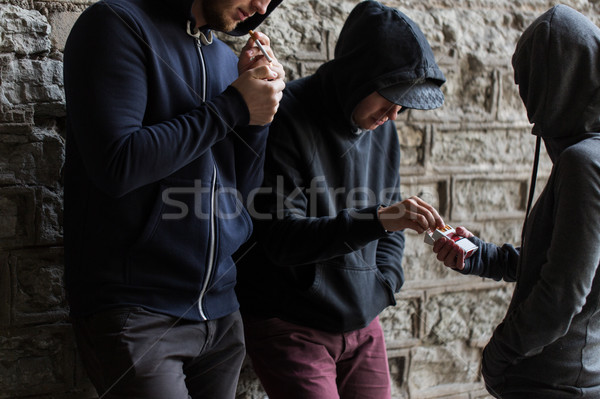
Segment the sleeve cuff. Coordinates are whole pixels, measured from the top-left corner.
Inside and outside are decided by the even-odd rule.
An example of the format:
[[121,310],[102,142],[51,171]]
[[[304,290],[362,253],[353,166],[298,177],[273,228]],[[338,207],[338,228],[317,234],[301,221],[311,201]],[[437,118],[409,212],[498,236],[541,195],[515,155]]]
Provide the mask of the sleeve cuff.
[[214,105],[215,110],[223,120],[223,122],[229,124],[232,129],[235,126],[248,126],[250,121],[249,111],[247,105],[239,91],[232,86],[228,86],[222,94],[210,100]]
[[389,234],[383,227],[379,219],[377,212],[380,206],[380,204],[374,206],[361,209],[353,209],[349,211],[349,215],[352,219],[352,226],[353,236],[357,237],[358,241],[364,244],[382,238]]

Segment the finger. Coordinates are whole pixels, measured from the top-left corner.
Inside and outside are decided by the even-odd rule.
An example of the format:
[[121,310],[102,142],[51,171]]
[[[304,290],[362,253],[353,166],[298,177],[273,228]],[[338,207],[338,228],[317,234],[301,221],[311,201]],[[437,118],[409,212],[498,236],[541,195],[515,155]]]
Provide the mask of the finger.
[[463,237],[470,238],[470,237],[474,237],[473,233],[472,233],[468,230],[462,226],[460,226],[455,229],[455,230],[457,234]]
[[441,217],[437,211],[434,212],[435,223],[437,228],[443,228],[446,224],[442,217]]
[[426,227],[425,229],[422,225],[415,221],[410,220],[405,224],[407,224],[405,228],[407,228],[413,230],[419,234],[421,234],[426,231]]
[[269,68],[273,71],[277,73],[277,77],[275,79],[283,80],[285,77],[285,71],[281,65],[277,63],[278,64],[269,63],[263,56],[263,63],[264,63],[269,66]]
[[256,49],[256,47],[254,44],[254,40],[250,37],[242,48],[240,52],[242,53],[246,52],[250,50]]
[[445,264],[446,264],[446,259],[448,258],[448,254],[449,254],[453,247],[452,246],[448,241],[450,240],[445,240],[445,241],[437,254],[437,259]]
[[421,214],[412,212],[408,212],[405,218],[409,226],[418,226],[419,230],[422,230],[423,232],[427,230],[429,226],[427,220],[425,216]]
[[460,250],[458,254],[456,259],[456,263],[454,268],[457,270],[463,270],[465,265],[465,252],[462,250]]
[[271,67],[272,70],[275,70],[275,68],[272,68],[272,62],[269,61],[262,52],[258,51],[257,51],[256,55],[251,59],[252,64],[252,68],[264,65],[267,66]]
[[435,220],[432,214],[428,211],[422,208],[418,209],[418,213],[419,212],[414,218],[421,226],[424,230],[432,230],[436,228],[435,221]]
[[[242,48],[241,51],[242,53],[251,50],[253,50],[256,56],[257,51],[259,54],[261,50],[259,50],[255,40],[250,36],[245,44]],[[264,34],[260,32],[254,32],[263,47],[270,47],[270,39]]]
[[275,92],[278,93],[279,96],[281,96],[283,91],[284,90],[286,85],[283,79],[276,78],[278,79],[271,80],[270,82],[272,85]]
[[439,253],[442,248],[446,242],[448,240],[445,238],[440,238],[435,241],[433,246],[433,250],[436,254]]
[[278,73],[270,68],[268,65],[262,65],[255,68],[250,69],[248,72],[249,72],[251,77],[257,79],[277,79],[278,77]]
[[281,79],[285,78],[285,69],[284,69],[282,64],[281,64],[276,60],[274,58],[274,62],[271,63],[270,68],[278,73],[280,79],[281,77]]
[[251,35],[250,39],[251,43],[258,48],[260,54],[264,54],[263,51],[271,58],[271,62],[275,60],[274,54],[270,46],[270,39],[266,35],[259,32],[254,32],[254,34],[258,40],[254,40],[254,39]]
[[[265,34],[261,32],[255,31],[254,32],[254,33],[263,46],[270,46],[270,38]],[[252,43],[254,45],[255,42],[251,35],[248,41]]]
[[271,73],[271,77],[268,79],[273,80],[277,80],[285,86],[284,81],[283,83],[283,78],[285,75],[282,68],[280,69],[275,67],[270,63],[268,63],[266,59],[263,57],[264,62],[263,65],[268,68]]
[[412,197],[404,201],[406,210],[408,214],[408,218],[412,220],[416,220],[423,228],[428,229],[436,229],[435,219],[432,213],[425,207],[426,203],[417,197]]
[[437,220],[439,217],[435,211],[434,209],[433,212],[429,209],[425,207],[421,209],[423,213],[426,217],[428,224],[428,228],[433,230],[439,227],[437,223]]
[[454,265],[453,260],[455,256],[455,255],[452,254],[453,249],[454,249],[452,244],[447,240],[442,247],[440,251],[437,256],[437,259],[443,263],[446,267],[451,267]]
[[240,75],[249,70],[253,68],[258,66],[256,61],[257,61],[254,50],[251,49],[246,51],[241,52],[239,57],[238,64],[238,72]]
[[251,60],[256,56],[257,52],[260,53],[256,47],[250,47],[246,48],[246,46],[241,50],[240,54],[239,59],[247,61]]
[[444,260],[444,264],[448,267],[455,269],[457,264],[457,257],[459,256],[460,248],[456,248],[455,246],[451,246],[451,247],[447,254],[445,259]]
[[420,198],[415,196],[413,197],[418,204],[425,209],[431,214],[431,218],[427,218],[432,222],[431,228],[435,229],[436,228],[441,228],[445,226],[445,224],[443,220],[436,209],[431,205],[425,201]]
[[436,220],[434,216],[430,211],[426,210],[422,210],[423,213],[422,213],[427,223],[426,229],[433,229],[437,228]]
[[270,49],[266,50],[272,59],[270,63],[261,50],[255,45],[253,40],[249,40],[241,50],[238,62],[238,70],[240,74],[250,69],[263,65],[273,65],[277,71],[279,76],[283,77],[285,74],[283,71],[283,67],[274,57]]
[[285,72],[282,65],[278,62],[272,53],[272,51],[267,51],[270,55],[272,61],[269,61],[260,50],[256,47],[253,47],[241,52],[239,58],[238,65],[238,69],[240,72],[240,74],[250,69],[255,68],[259,66],[265,65],[271,67],[271,69],[277,72],[279,78],[285,77]]
[[416,197],[410,197],[399,204],[398,211],[401,217],[413,221],[415,221],[420,224],[422,228],[427,229],[429,226],[429,221],[427,220],[427,216],[423,209],[419,204],[419,199]]
[[449,251],[445,260],[447,266],[452,268],[456,270],[463,270],[465,265],[465,251],[460,247],[452,240],[448,240],[452,246],[452,249]]

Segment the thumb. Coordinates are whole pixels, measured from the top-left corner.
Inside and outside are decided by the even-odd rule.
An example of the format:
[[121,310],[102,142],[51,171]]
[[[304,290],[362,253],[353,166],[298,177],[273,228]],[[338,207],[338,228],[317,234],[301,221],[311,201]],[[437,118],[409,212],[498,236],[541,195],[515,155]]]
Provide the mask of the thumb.
[[265,65],[251,69],[250,72],[252,78],[259,79],[275,79],[278,77],[278,73],[272,70],[269,66]]
[[417,221],[411,220],[407,220],[405,229],[406,228],[413,230],[419,234],[425,233],[426,229],[418,223]]
[[469,238],[474,236],[470,231],[465,228],[461,226],[460,226],[455,229],[455,230],[458,235],[467,238]]

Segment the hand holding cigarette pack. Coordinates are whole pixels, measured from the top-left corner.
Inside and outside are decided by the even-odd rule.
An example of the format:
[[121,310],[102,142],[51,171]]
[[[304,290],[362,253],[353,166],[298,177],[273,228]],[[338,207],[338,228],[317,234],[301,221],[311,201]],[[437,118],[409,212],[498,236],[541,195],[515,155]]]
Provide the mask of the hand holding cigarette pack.
[[437,229],[432,232],[426,232],[424,242],[432,246],[438,238],[444,237],[453,240],[460,248],[464,250],[465,254],[465,258],[467,258],[473,254],[479,248],[465,237],[459,236],[456,232],[454,228],[449,225],[445,225],[443,229]]

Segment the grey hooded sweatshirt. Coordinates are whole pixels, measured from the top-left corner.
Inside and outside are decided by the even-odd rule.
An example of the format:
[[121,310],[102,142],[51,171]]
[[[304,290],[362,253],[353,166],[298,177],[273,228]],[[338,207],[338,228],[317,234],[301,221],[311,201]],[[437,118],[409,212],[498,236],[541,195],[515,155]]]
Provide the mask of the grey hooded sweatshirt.
[[518,43],[513,59],[516,82],[535,135],[542,138],[553,163],[553,168],[547,184],[527,219],[521,250],[508,245],[500,247],[474,239],[481,249],[468,261],[464,272],[506,281],[517,281],[513,297],[503,322],[497,327],[484,351],[482,369],[488,391],[497,398],[600,398],[600,281],[598,277],[600,258],[600,132],[600,30],[583,15],[564,5],[557,5],[536,20],[524,33]]

